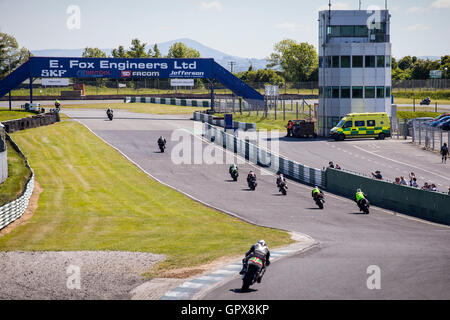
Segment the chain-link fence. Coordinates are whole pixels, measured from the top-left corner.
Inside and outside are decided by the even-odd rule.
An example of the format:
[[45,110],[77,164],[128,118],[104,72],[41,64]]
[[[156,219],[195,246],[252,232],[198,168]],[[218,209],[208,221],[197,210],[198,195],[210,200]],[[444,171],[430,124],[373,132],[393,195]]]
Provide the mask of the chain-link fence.
[[425,122],[421,121],[412,121],[410,127],[410,133],[412,137],[412,141],[417,144],[423,146],[428,150],[439,151],[444,143],[450,146],[450,131],[443,130],[437,127],[433,127]]

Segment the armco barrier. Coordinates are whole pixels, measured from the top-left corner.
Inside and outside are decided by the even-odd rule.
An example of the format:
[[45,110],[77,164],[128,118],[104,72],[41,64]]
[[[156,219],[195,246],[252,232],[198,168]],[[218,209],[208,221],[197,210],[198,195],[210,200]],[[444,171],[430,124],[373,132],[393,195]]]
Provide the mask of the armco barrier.
[[[221,127],[225,127],[225,120],[221,119],[214,119],[214,116],[201,112],[196,111],[193,115],[193,119],[196,121],[200,121],[217,126]],[[256,123],[249,123],[243,122],[233,121],[233,128],[237,128],[242,130],[245,131],[256,131],[257,127]]]
[[7,134],[7,138],[11,143],[11,144],[16,151],[25,159],[27,168],[31,171],[31,175],[27,183],[24,191],[22,195],[15,200],[4,205],[0,207],[0,230],[22,216],[28,206],[29,200],[31,196],[34,189],[34,174],[31,168],[28,163],[27,159],[20,149],[11,138]]
[[52,124],[60,121],[59,112],[51,112],[49,113],[41,114],[30,117],[25,118],[6,121],[2,122],[4,126],[7,133],[12,133],[16,131]]
[[[425,191],[412,187],[392,184],[394,183],[366,177],[341,170],[327,168],[326,173],[327,191],[334,193],[353,199],[357,188],[360,188],[366,195],[370,203],[376,206],[391,210],[419,218],[439,223],[450,225],[450,196],[439,192]],[[354,209],[358,210],[356,204]]]
[[297,181],[303,183],[311,185],[316,185],[322,188],[326,188],[326,182],[325,171],[305,166],[296,162],[284,158],[258,146],[246,140],[240,139],[233,135],[227,133],[207,123],[205,123],[204,137],[230,151],[236,153],[250,162],[263,167],[275,173],[283,173],[286,177]]
[[124,100],[125,103],[149,103],[160,104],[175,105],[182,106],[203,107],[210,107],[210,101],[208,100],[183,99],[171,98],[146,97],[125,97]]

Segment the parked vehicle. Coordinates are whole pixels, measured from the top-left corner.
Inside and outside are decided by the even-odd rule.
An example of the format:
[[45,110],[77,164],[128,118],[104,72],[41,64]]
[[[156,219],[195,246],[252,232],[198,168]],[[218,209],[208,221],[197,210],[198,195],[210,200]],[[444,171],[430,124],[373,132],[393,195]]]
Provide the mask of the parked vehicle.
[[439,128],[443,130],[448,131],[450,130],[450,119],[438,125]]
[[450,116],[447,116],[443,117],[440,119],[436,121],[433,121],[431,124],[432,127],[436,127],[441,123],[445,122],[450,119]]
[[331,129],[330,136],[337,141],[342,141],[348,138],[354,138],[369,137],[381,140],[391,136],[390,125],[390,120],[386,112],[378,113],[354,113],[348,114],[343,118],[339,122],[336,126]]

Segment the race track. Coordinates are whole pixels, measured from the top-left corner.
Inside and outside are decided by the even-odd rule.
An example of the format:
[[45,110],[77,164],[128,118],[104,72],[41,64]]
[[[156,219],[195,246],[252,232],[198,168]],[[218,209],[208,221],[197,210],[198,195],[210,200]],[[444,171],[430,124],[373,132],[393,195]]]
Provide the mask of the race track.
[[[257,168],[249,164],[239,164],[241,175],[238,182],[231,182],[228,173],[228,164],[174,164],[171,155],[172,148],[177,148],[177,141],[170,141],[173,130],[182,129],[175,132],[192,132],[194,122],[187,116],[162,116],[116,111],[114,122],[107,121],[103,110],[66,110],[62,111],[84,124],[99,136],[118,149],[156,178],[208,204],[230,212],[255,223],[307,234],[320,242],[320,246],[305,253],[280,260],[270,266],[262,282],[251,287],[252,291],[246,294],[238,292],[242,282],[238,279],[229,282],[211,291],[204,299],[450,299],[450,228],[413,219],[371,206],[371,215],[358,214],[356,205],[347,199],[326,193],[325,210],[317,210],[311,198],[311,188],[294,182],[289,182],[288,196],[280,196],[275,186],[275,175],[264,175],[258,170],[258,188],[253,192],[248,190],[244,179],[248,171]],[[381,271],[381,290],[368,290],[366,283],[368,278],[367,267],[377,265]],[[191,137],[188,143],[222,152],[221,148],[209,144],[197,137]],[[160,154],[155,141],[163,134],[169,142],[165,153]],[[326,157],[319,160],[325,165],[330,160]]]

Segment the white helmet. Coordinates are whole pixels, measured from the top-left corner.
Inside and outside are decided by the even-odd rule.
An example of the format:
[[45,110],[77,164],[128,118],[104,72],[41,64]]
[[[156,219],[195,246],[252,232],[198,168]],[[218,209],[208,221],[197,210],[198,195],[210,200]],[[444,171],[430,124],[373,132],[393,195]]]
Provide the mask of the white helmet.
[[257,243],[263,246],[266,246],[266,242],[263,240],[259,240]]

